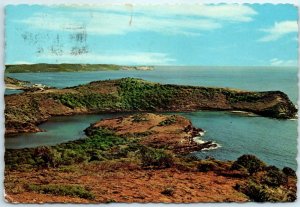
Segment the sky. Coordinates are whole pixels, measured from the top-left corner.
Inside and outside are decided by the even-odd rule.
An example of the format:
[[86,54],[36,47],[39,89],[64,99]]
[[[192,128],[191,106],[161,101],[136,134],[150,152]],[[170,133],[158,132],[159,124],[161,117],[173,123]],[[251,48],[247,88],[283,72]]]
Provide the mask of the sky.
[[146,5],[125,5],[80,6],[72,5],[67,6],[59,5],[54,6],[30,5],[7,6],[5,10],[5,37],[6,41],[5,64],[63,63],[142,65],[167,65],[190,66],[297,66],[298,30],[298,12],[295,6],[287,4],[218,4],[178,5],[168,6],[156,5],[152,6]]

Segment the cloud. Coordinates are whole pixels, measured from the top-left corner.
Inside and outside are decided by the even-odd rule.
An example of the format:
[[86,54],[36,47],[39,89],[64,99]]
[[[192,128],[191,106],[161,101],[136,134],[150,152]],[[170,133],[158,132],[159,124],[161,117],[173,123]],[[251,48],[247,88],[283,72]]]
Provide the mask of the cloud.
[[274,26],[271,27],[266,29],[264,29],[260,30],[266,33],[266,35],[260,39],[258,41],[265,42],[275,41],[289,34],[298,32],[298,25],[296,21],[283,21],[281,22],[275,22]]
[[270,65],[273,66],[296,66],[298,65],[298,61],[296,60],[283,60],[276,58],[274,58],[270,60]]
[[167,7],[157,6],[114,6],[92,7],[68,7],[64,6],[52,8],[51,12],[45,13],[38,12],[33,14],[28,19],[16,20],[16,22],[32,27],[40,29],[71,32],[73,30],[84,27],[88,34],[103,35],[122,35],[130,32],[145,31],[157,32],[167,34],[197,35],[202,31],[214,30],[223,27],[224,23],[245,22],[252,21],[253,17],[257,12],[248,6],[235,4],[229,5],[171,5]]
[[114,54],[89,53],[76,56],[68,54],[64,54],[59,56],[52,54],[44,54],[36,57],[35,62],[56,63],[56,62],[63,63],[78,63],[95,64],[99,63],[104,64],[109,64],[132,65],[169,65],[177,61],[168,55],[164,53],[138,52],[134,53]]
[[141,8],[141,12],[145,14],[150,13],[165,14],[163,15],[191,16],[208,18],[225,21],[248,22],[253,20],[252,17],[258,13],[255,10],[248,6],[239,4],[223,4],[221,5],[171,5],[166,8],[159,6],[148,6]]
[[[29,64],[34,64],[34,63],[26,61],[17,61],[12,64],[26,64],[24,65]],[[9,64],[9,63],[8,62],[8,64]]]

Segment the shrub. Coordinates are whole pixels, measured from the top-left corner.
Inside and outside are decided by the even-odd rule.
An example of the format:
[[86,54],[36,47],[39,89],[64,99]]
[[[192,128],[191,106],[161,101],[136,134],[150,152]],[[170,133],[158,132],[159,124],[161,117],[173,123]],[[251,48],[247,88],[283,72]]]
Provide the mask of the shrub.
[[257,156],[251,155],[243,155],[240,157],[232,164],[231,169],[234,170],[238,170],[244,167],[245,168],[247,169],[250,174],[252,174],[261,170],[267,165],[256,157]]
[[214,162],[205,160],[201,160],[201,161],[197,166],[197,170],[200,172],[206,172],[215,170],[219,167]]
[[62,154],[62,163],[65,165],[69,165],[77,163],[80,163],[85,161],[89,159],[85,152],[81,150],[79,150],[65,149]]
[[161,194],[168,196],[173,196],[174,192],[174,188],[170,187],[165,188],[162,192],[161,190]]
[[162,121],[157,125],[160,126],[168,126],[173,124],[176,123],[176,117],[174,116],[170,116],[172,117],[169,117],[163,121]]
[[155,149],[148,147],[146,147],[142,146],[140,150],[141,157],[142,163],[142,167],[146,168],[148,167],[167,168],[172,166],[174,162],[173,163],[173,159],[172,155],[169,154],[164,151],[165,150],[159,149]]
[[288,167],[284,167],[283,170],[282,170],[285,175],[289,176],[296,177],[296,172],[292,169]]
[[267,171],[267,172],[265,176],[263,178],[263,183],[264,183],[270,186],[277,187],[287,182],[287,176],[278,169],[277,167],[273,166],[269,166],[264,169]]
[[139,122],[148,121],[149,119],[144,115],[146,114],[134,114],[132,117],[132,121],[135,122]]
[[60,165],[61,163],[61,157],[60,153],[56,150],[50,147],[42,146],[44,147],[38,147],[34,149],[33,155],[34,163],[32,159],[28,159],[28,161],[31,163],[29,164],[34,164],[39,167],[56,167]]
[[259,185],[255,183],[251,182],[249,183],[247,183],[246,186],[240,187],[242,189],[238,189],[236,190],[240,190],[245,194],[252,200],[256,202],[263,202],[270,201],[270,197],[267,191],[264,187],[263,185]]
[[81,186],[75,185],[77,186],[69,185],[62,185],[50,184],[44,185],[32,184],[28,184],[24,187],[28,190],[31,191],[33,191],[44,194],[50,194],[63,196],[67,196],[78,197],[88,199],[94,199],[95,197],[92,193],[88,191],[84,188]]
[[199,158],[194,154],[190,154],[182,158],[187,162],[199,161]]

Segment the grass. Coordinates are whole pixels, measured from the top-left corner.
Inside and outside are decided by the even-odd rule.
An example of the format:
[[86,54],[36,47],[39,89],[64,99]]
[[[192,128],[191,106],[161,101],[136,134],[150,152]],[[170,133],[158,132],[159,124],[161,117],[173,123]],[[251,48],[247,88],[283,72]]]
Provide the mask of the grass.
[[33,184],[28,184],[24,187],[28,190],[31,191],[33,191],[44,194],[51,194],[61,196],[67,196],[76,197],[93,200],[95,197],[94,195],[83,187],[78,185],[69,185],[49,184],[43,185]]

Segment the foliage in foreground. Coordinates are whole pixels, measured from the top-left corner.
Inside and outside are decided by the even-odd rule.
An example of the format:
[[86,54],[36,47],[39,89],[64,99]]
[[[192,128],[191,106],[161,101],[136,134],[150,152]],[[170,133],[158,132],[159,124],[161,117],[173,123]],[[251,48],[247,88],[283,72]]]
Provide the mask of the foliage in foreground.
[[248,196],[252,201],[259,202],[291,202],[296,200],[296,189],[288,188],[285,186],[288,185],[289,179],[293,180],[297,179],[296,176],[295,171],[290,168],[285,167],[283,171],[274,166],[268,166],[263,162],[253,155],[243,155],[236,160],[231,167],[232,170],[237,170],[246,169],[251,174],[247,181],[242,186],[238,185],[234,187],[241,192]]
[[237,170],[242,168],[246,168],[250,174],[252,174],[261,170],[267,165],[256,157],[257,156],[251,155],[243,155],[240,157],[233,163],[232,168],[233,170]]
[[42,168],[66,166],[86,162],[100,161],[118,159],[130,157],[135,157],[136,159],[140,159],[141,167],[148,168],[164,168],[172,166],[173,162],[173,157],[162,149],[156,149],[137,144],[142,135],[131,135],[128,137],[118,136],[113,132],[105,128],[101,128],[96,130],[89,130],[86,132],[88,137],[83,139],[72,141],[54,146],[46,146],[34,148],[18,149],[7,149],[5,155],[5,163],[7,169],[24,170],[30,168]]

